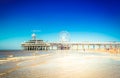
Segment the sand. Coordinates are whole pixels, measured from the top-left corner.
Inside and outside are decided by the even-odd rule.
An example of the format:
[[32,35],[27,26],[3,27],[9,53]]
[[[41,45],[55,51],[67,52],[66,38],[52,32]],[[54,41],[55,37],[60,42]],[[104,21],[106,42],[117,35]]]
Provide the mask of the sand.
[[[56,52],[58,53],[44,55],[40,56],[40,55],[35,56],[23,57],[20,58],[20,57],[9,58],[10,61],[6,63],[4,63],[4,65],[9,66],[13,64],[15,65],[10,68],[11,69],[2,69],[5,71],[1,71],[0,77],[3,78],[120,78],[120,56],[112,55],[114,54],[95,52],[84,52],[86,53],[80,52]],[[11,59],[13,60],[10,60]]]

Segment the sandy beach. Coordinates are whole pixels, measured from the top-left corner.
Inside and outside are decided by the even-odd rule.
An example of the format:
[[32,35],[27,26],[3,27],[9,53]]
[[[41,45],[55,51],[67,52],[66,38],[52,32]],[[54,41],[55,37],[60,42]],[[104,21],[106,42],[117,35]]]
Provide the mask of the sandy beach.
[[118,55],[114,55],[109,53],[91,52],[61,52],[63,51],[59,52],[47,54],[42,55],[28,56],[8,58],[5,60],[0,60],[0,78],[120,78],[120,56]]

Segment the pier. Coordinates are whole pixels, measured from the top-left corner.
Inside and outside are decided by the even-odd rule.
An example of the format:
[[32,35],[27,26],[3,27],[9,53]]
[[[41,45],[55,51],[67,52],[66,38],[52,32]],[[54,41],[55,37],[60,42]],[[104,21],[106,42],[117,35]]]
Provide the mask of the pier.
[[103,42],[92,42],[88,41],[80,42],[73,42],[68,40],[70,40],[69,37],[69,33],[67,32],[64,32],[60,33],[60,41],[54,42],[46,42],[43,40],[36,39],[36,34],[33,33],[32,36],[32,40],[30,40],[21,44],[21,46],[22,46],[24,50],[29,51],[39,51],[43,50],[41,51],[48,50],[73,50],[82,51],[86,52],[84,51],[88,51],[91,52],[89,51],[96,52],[105,52],[116,53],[120,53],[120,42],[115,41]]
[[59,42],[51,42],[50,45],[50,50],[72,50],[87,51],[103,51],[104,52],[109,51],[113,52],[120,53],[120,42],[67,42],[63,43]]

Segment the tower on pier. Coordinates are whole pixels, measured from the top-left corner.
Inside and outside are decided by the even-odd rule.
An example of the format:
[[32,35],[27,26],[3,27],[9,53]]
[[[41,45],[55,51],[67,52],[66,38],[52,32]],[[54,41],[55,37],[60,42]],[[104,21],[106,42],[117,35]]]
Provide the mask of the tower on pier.
[[32,35],[32,40],[36,40],[36,34],[34,32]]

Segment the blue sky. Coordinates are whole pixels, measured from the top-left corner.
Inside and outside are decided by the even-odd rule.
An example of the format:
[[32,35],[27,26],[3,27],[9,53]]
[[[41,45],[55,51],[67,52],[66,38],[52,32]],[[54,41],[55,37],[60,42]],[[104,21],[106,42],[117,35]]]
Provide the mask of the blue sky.
[[0,3],[0,49],[21,49],[20,44],[25,41],[31,39],[31,35],[33,30],[36,30],[37,37],[38,39],[42,39],[46,41],[57,41],[58,39],[59,32],[64,31],[68,31],[71,35],[71,40],[74,41],[120,41],[120,1],[118,0],[1,0]]

